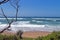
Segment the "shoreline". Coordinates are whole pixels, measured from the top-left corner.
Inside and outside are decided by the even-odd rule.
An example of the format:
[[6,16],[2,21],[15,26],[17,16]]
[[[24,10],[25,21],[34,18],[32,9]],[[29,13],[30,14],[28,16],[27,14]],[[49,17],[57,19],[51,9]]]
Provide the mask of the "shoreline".
[[49,34],[51,34],[51,32],[41,31],[37,31],[35,32],[24,32],[22,36],[23,37],[30,38],[34,38],[46,36]]
[[[52,32],[40,31],[33,31],[35,32],[31,31],[27,31],[29,32],[23,32],[22,37],[25,38],[35,38],[39,37],[46,36],[52,33]],[[3,35],[8,35],[6,36],[15,35],[17,34],[14,32],[13,32],[6,31],[1,34]]]

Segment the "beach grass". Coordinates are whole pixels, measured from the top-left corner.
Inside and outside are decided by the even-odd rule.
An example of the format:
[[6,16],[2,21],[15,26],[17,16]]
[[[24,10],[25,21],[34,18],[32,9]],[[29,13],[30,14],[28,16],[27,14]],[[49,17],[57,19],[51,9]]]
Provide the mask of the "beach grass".
[[60,40],[60,32],[52,32],[52,33],[46,36],[39,37],[35,38],[24,38],[20,39],[19,36],[13,35],[8,36],[6,35],[1,35],[0,33],[0,40]]

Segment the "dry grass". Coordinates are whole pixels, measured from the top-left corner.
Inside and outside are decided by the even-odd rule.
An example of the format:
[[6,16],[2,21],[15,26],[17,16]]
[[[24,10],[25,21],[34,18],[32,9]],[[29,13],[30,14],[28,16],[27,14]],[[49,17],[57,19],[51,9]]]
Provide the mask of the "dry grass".
[[[37,32],[23,32],[23,33],[22,37],[31,38],[36,38],[40,36],[40,37],[43,36],[47,36],[47,35],[52,33],[50,32],[48,32],[41,31]],[[17,33],[6,31],[3,33],[1,34],[3,35],[15,35]]]

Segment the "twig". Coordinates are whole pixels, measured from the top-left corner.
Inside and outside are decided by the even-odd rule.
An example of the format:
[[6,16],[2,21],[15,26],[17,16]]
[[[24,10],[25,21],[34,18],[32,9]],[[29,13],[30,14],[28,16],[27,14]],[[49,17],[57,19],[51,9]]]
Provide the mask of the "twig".
[[9,24],[9,21],[7,17],[4,13],[2,6],[1,9],[3,15],[6,19]]

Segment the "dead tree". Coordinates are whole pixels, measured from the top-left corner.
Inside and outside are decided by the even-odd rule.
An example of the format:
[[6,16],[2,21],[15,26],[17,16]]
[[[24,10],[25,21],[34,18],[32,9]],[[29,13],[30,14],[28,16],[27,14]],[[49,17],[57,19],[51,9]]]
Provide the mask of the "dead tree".
[[[20,0],[16,0],[16,1],[15,0],[14,1],[9,1],[11,6],[14,7],[14,9],[16,9],[16,21],[17,21],[17,15],[18,15],[19,7],[21,7],[19,6],[20,4],[19,4]],[[14,1],[15,1],[15,2]]]
[[23,31],[19,30],[20,31],[17,31],[16,35],[19,36],[20,39],[24,39],[22,37]]
[[10,0],[2,0],[0,3],[0,5],[9,1]]
[[[12,7],[16,10],[16,18],[15,23],[17,21],[17,17],[19,9],[19,1],[21,0],[13,0],[15,1],[11,0],[4,0],[0,2],[0,5],[5,3],[8,2],[9,2]],[[8,26],[1,31],[0,32],[1,33],[2,33],[6,30],[11,27],[11,25],[14,21],[14,19],[10,21],[9,20],[7,16],[6,16],[2,7],[1,6],[2,15],[4,16],[8,23]],[[19,36],[22,40],[22,36],[23,32],[21,30],[17,32],[17,37],[19,34]],[[12,1],[13,1],[13,2],[12,3]]]
[[[17,22],[17,17],[19,5],[18,4],[20,0],[18,1],[19,0],[14,0],[15,2],[16,3],[13,5],[11,1],[14,1],[12,0],[4,0],[0,2],[0,5],[6,3],[6,2],[10,2],[11,6],[15,8],[16,12],[16,20]],[[8,26],[1,31],[0,32],[1,33],[2,33],[6,30],[11,27],[11,25],[14,21],[15,20],[11,20],[11,23],[8,18],[5,14],[3,8],[1,6],[2,15],[4,16],[8,23]],[[14,6],[15,4],[16,6]]]

